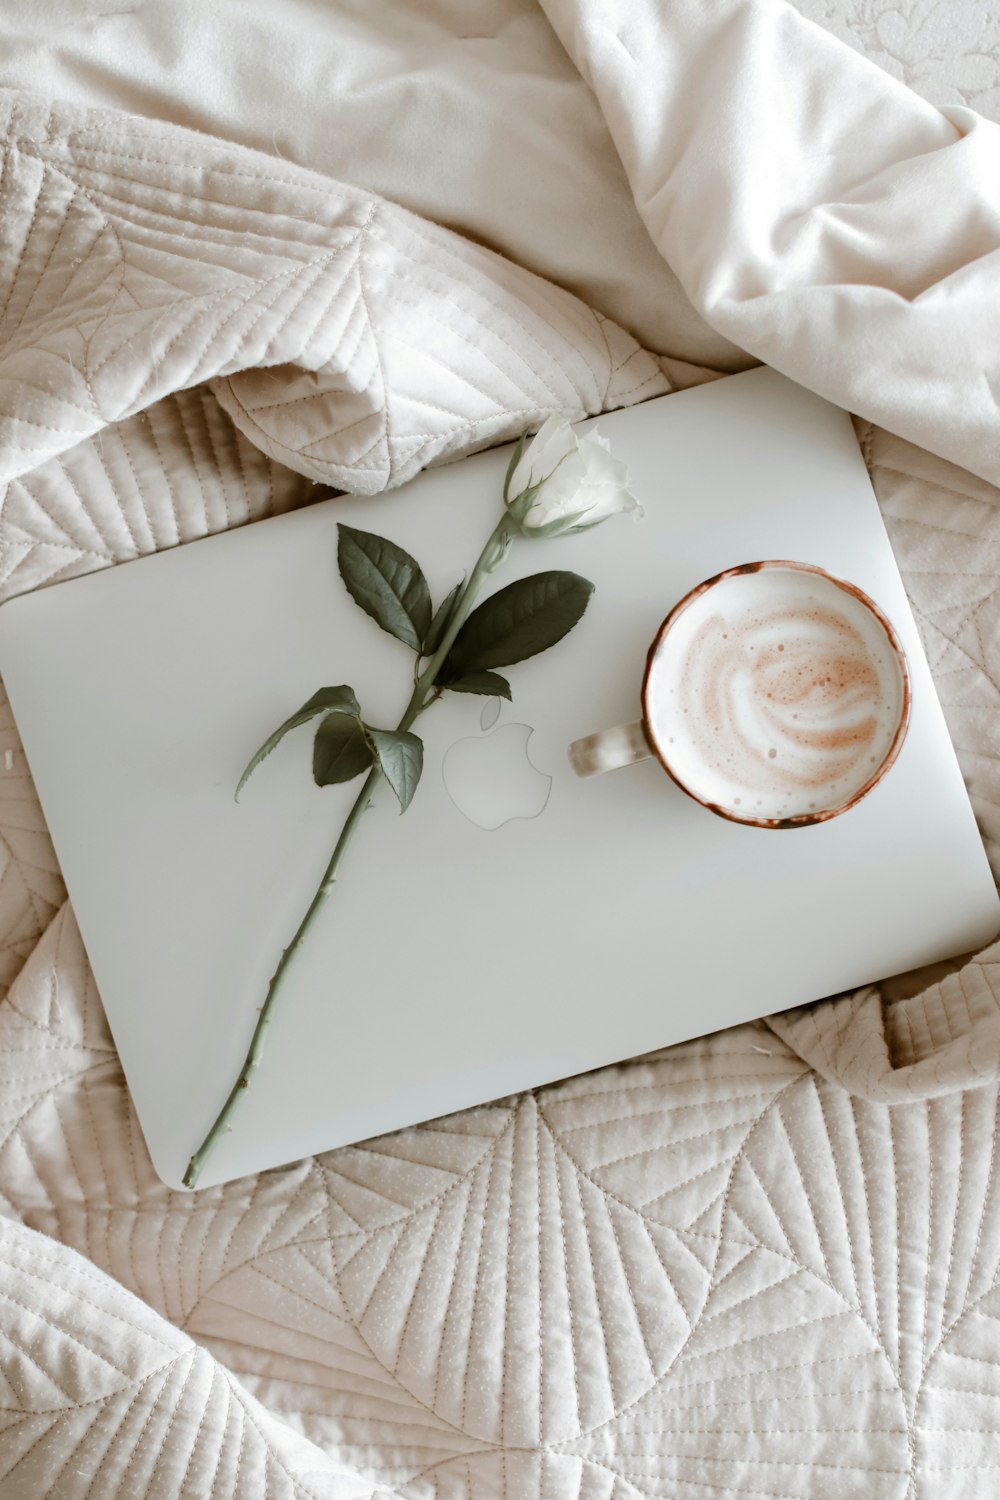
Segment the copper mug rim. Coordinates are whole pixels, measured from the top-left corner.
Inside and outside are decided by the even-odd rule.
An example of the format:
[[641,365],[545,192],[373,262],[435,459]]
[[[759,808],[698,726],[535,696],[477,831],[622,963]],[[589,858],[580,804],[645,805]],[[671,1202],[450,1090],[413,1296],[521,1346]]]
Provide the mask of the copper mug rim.
[[[759,828],[782,829],[808,826],[827,821],[851,809],[879,784],[898,757],[909,726],[912,698],[910,676],[905,652],[896,631],[884,613],[871,597],[856,585],[817,565],[785,559],[769,559],[732,566],[697,584],[676,603],[661,624],[647,654],[641,692],[642,730],[650,751],[681,791],[708,810],[729,821]],[[680,616],[693,602],[725,579],[771,568],[808,572],[822,577],[856,598],[873,614],[883,628],[899,665],[902,682],[902,703],[896,731],[888,750],[877,768],[861,787],[840,805],[785,818],[762,818],[742,815],[700,796],[674,772],[651,730],[647,704],[648,688],[652,667],[664,639]]]

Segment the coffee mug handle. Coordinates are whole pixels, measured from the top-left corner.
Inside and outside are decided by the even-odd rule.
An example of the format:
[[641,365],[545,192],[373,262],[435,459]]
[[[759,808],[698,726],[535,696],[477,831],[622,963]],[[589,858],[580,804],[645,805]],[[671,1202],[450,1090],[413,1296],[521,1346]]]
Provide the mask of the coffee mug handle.
[[589,777],[626,766],[651,757],[653,753],[646,738],[642,720],[630,724],[607,729],[574,741],[568,748],[569,759],[576,774],[581,777]]

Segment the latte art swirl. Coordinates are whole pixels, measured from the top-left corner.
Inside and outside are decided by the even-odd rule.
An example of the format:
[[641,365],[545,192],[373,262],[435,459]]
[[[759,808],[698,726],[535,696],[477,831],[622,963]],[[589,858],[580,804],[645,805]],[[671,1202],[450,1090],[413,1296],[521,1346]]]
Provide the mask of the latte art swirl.
[[849,622],[827,611],[817,610],[810,618],[781,609],[747,621],[739,630],[729,631],[721,615],[707,620],[692,642],[688,674],[680,705],[683,712],[692,715],[691,737],[708,763],[739,764],[739,778],[747,788],[820,788],[872,760],[879,733],[880,682],[863,637]]
[[689,606],[662,640],[648,677],[647,717],[665,761],[694,795],[744,818],[777,819],[805,817],[844,805],[875,776],[894,743],[902,708],[902,676],[895,652],[880,621],[859,597],[822,575],[775,568],[726,577]]

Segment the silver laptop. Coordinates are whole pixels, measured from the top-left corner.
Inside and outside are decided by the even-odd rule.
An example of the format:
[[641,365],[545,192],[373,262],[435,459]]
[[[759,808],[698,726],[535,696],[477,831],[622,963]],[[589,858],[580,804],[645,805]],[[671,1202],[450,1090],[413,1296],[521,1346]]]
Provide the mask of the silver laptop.
[[[449,694],[419,721],[426,749],[425,776],[404,818],[385,786],[350,852],[334,896],[292,970],[254,1087],[201,1179],[214,1183],[454,1111],[981,946],[1000,929],[1000,905],[892,554],[847,415],[769,371],[760,370],[600,418],[600,429],[630,466],[645,520],[619,518],[576,538],[518,543],[496,585],[541,568],[568,567],[594,580],[597,591],[582,624],[556,649],[511,669],[514,704]],[[152,1158],[161,1177],[175,1187],[236,1074],[271,973],[314,890],[357,785],[319,790],[310,777],[311,733],[297,730],[258,770],[236,806],[232,793],[247,759],[273,727],[323,685],[351,682],[370,721],[393,725],[407,699],[411,657],[352,604],[335,568],[337,520],[390,536],[419,558],[438,599],[463,575],[497,518],[507,449],[433,471],[379,500],[338,499],[10,601],[0,611],[0,666]],[[587,731],[635,719],[645,651],[667,609],[696,582],[733,564],[774,556],[814,562],[861,585],[890,616],[910,657],[914,702],[909,738],[885,782],[851,812],[815,827],[776,833],[725,822],[690,801],[652,761],[584,783],[571,773],[565,747]]]

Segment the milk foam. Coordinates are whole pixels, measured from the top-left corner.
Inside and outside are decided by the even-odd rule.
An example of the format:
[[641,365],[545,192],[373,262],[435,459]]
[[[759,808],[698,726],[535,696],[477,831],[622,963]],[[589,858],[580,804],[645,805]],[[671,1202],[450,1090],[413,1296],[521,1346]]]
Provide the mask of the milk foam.
[[679,615],[664,638],[648,672],[645,709],[650,732],[677,778],[698,797],[746,819],[798,818],[845,805],[875,776],[893,745],[902,713],[905,686],[898,658],[880,621],[856,596],[821,575],[789,568],[767,567],[753,572],[733,574],[694,599]]

